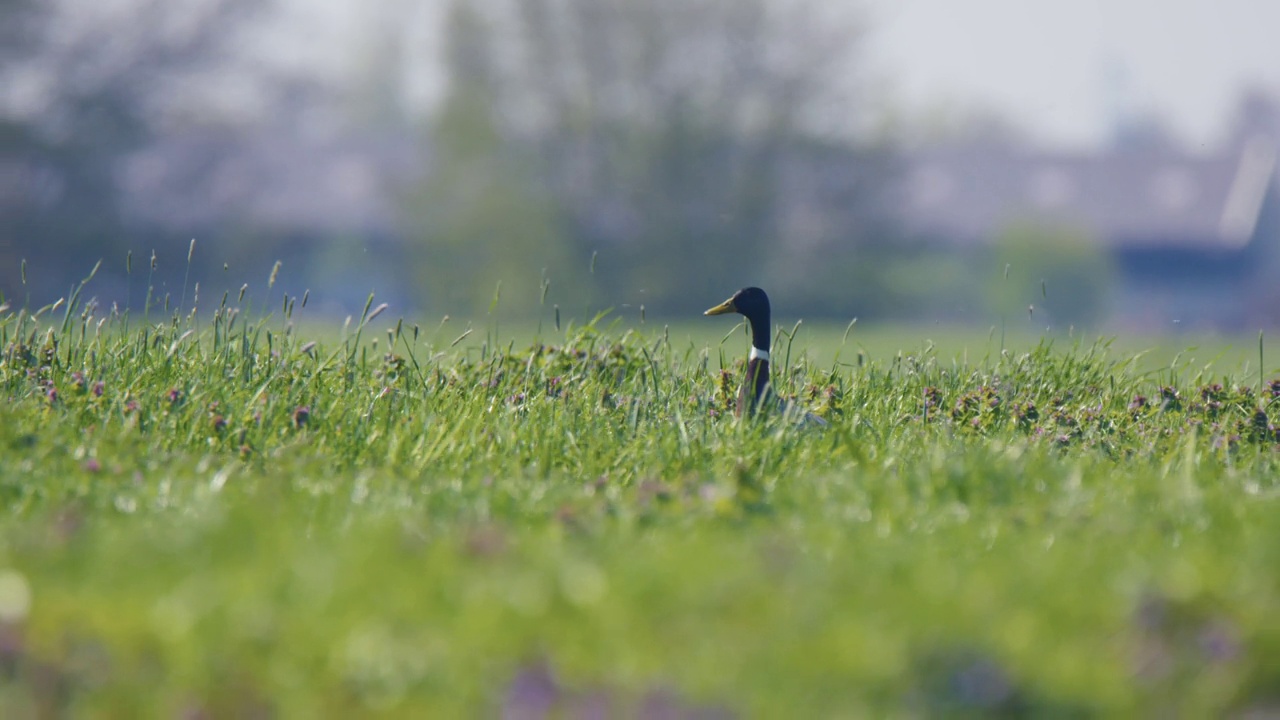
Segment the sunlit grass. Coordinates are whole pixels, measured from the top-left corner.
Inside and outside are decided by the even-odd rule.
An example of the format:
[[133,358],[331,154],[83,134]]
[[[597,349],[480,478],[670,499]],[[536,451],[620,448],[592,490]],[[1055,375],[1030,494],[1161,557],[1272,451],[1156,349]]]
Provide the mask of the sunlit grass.
[[[1121,331],[1058,331],[1026,320],[1001,329],[999,323],[984,327],[935,323],[909,324],[882,324],[853,321],[843,323],[783,316],[776,318],[775,341],[816,367],[853,366],[870,360],[891,361],[900,355],[930,355],[942,361],[956,360],[966,364],[987,365],[1004,352],[1026,353],[1046,343],[1061,353],[1101,346],[1113,360],[1132,360],[1134,369],[1154,372],[1171,370],[1180,375],[1208,377],[1231,375],[1256,378],[1280,374],[1280,334],[1188,332],[1164,333]],[[635,311],[610,312],[597,321],[597,326],[618,335],[630,331],[646,336],[662,335],[673,347],[698,349],[711,348],[717,359],[722,348],[727,360],[733,360],[748,341],[745,323],[734,325],[700,318],[698,308],[690,308],[690,318],[669,319],[651,316],[643,321]],[[438,343],[459,339],[457,347],[477,351],[496,342],[519,347],[563,338],[549,320],[494,323],[480,318],[470,322],[450,319],[442,323],[425,323]],[[333,336],[336,325],[329,321],[315,321],[306,326],[308,332],[320,336]]]
[[778,339],[777,389],[830,420],[827,430],[801,430],[778,418],[742,423],[730,414],[747,339],[734,328],[567,322],[530,329],[405,323],[370,303],[345,327],[299,332],[300,298],[263,317],[252,297],[231,292],[212,315],[159,306],[143,318],[70,302],[39,312],[9,309],[0,315],[0,490],[7,516],[0,538],[0,715],[211,716],[477,716],[519,711],[568,716],[672,713],[796,717],[1028,713],[1035,715],[1200,715],[1276,711],[1280,677],[1280,468],[1277,385],[1246,353],[1226,364],[1135,358],[1128,346],[1024,335],[963,340],[961,350],[922,331],[872,342],[876,330],[782,326]]

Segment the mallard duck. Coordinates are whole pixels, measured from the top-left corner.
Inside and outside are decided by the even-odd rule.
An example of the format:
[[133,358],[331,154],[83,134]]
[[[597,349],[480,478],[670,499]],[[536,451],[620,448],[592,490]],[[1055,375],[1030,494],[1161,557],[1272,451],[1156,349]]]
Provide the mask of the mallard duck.
[[827,422],[820,417],[784,402],[773,393],[770,384],[771,305],[767,294],[759,287],[747,287],[738,291],[726,301],[705,311],[704,315],[709,316],[733,313],[741,314],[746,318],[750,327],[752,340],[744,382],[740,390],[735,411],[737,416],[750,415],[769,409],[777,409],[787,415],[796,417],[801,423],[827,426]]

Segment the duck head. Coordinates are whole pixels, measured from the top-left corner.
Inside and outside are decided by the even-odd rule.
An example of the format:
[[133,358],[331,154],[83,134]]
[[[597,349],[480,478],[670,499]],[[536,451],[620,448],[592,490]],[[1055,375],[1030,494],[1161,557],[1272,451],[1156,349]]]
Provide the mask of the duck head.
[[770,335],[771,309],[769,299],[765,291],[757,287],[747,287],[738,291],[731,297],[722,303],[705,311],[704,315],[708,316],[735,313],[743,315],[748,321],[752,330],[752,346],[765,352],[769,351]]

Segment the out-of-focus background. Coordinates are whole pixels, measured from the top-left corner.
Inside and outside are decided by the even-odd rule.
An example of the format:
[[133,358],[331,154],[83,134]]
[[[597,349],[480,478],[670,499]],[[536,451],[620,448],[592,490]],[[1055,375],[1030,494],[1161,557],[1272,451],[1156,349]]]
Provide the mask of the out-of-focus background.
[[372,288],[407,314],[533,316],[556,304],[572,316],[643,305],[652,316],[688,316],[745,284],[763,284],[793,316],[988,325],[997,317],[1033,313],[1044,325],[1142,332],[1255,330],[1280,325],[1280,5],[1243,0],[968,0],[380,0],[0,0],[0,291],[10,304],[52,302],[104,261],[88,292],[102,303],[141,309],[149,287],[189,307],[198,282],[201,308],[244,283],[262,285],[276,260],[283,264],[275,294],[310,294],[320,313],[358,310]]

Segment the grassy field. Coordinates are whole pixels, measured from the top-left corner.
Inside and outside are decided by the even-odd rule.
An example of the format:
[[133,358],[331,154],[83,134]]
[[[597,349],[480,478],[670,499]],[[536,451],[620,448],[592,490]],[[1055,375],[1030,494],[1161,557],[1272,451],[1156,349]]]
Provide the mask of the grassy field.
[[729,412],[747,339],[730,321],[688,327],[588,325],[505,334],[498,328],[417,330],[369,307],[343,331],[296,332],[289,305],[260,321],[229,301],[211,316],[113,317],[73,302],[44,312],[0,311],[0,496],[0,717],[606,717],[1259,716],[1280,712],[1280,382],[1259,368],[1257,339],[1182,352],[1178,341],[1104,345],[1026,333],[973,335],[807,328],[777,348],[776,386],[831,421],[828,429],[799,429],[780,419],[739,422]]
[[[1200,332],[1086,334],[1072,331],[1060,332],[1020,317],[1004,326],[998,322],[985,328],[931,323],[915,325],[814,321],[784,315],[776,318],[775,346],[804,357],[809,364],[827,369],[834,365],[855,366],[860,359],[892,362],[900,355],[928,355],[940,361],[978,365],[989,364],[1004,351],[1024,354],[1045,344],[1058,351],[1100,348],[1113,360],[1131,361],[1133,370],[1146,371],[1174,370],[1181,374],[1212,376],[1230,374],[1257,379],[1261,361],[1266,363],[1264,376],[1280,373],[1280,335],[1237,334],[1229,335]],[[722,347],[727,360],[734,360],[748,341],[746,325],[721,319],[718,323],[699,316],[701,308],[690,308],[688,317],[666,320],[659,318],[642,319],[635,310],[627,308],[599,319],[595,325],[616,335],[630,331],[647,338],[660,337],[679,351],[711,349],[717,362]],[[504,323],[447,321],[427,324],[428,341],[447,344],[464,334],[456,347],[479,353],[485,345],[524,347],[540,342],[560,342],[563,338],[550,317],[541,322]],[[334,338],[338,323],[310,323],[306,331],[314,336]]]

